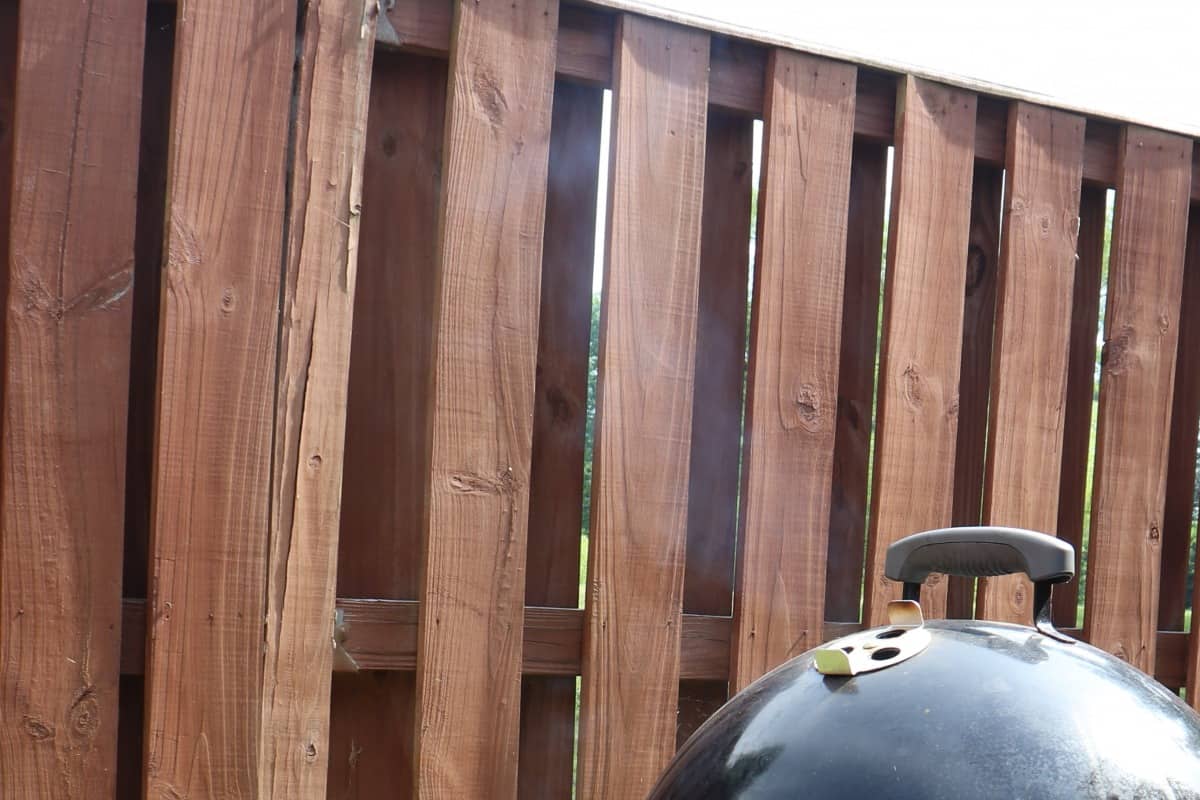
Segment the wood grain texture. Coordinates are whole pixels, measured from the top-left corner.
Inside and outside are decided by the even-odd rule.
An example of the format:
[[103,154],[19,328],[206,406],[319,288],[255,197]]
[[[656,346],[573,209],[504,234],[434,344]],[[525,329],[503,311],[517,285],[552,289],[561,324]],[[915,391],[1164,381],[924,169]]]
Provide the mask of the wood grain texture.
[[1183,630],[1187,592],[1197,459],[1197,439],[1200,428],[1200,361],[1196,358],[1200,350],[1200,205],[1192,207],[1189,216],[1173,400],[1172,405],[1166,491],[1163,523],[1159,613],[1157,627],[1166,630]]
[[370,0],[316,0],[304,6],[292,134],[289,202],[278,363],[263,679],[259,797],[321,800],[326,797],[333,625],[347,391],[361,203],[365,131],[376,14]]
[[1170,413],[1178,331],[1192,153],[1191,140],[1130,126],[1122,132],[1117,195],[1110,261],[1089,548],[1089,570],[1084,626],[1089,642],[1148,672],[1153,670]]
[[445,172],[438,222],[440,255],[436,281],[429,475],[421,581],[422,610],[417,677],[417,794],[432,797],[513,797],[517,791],[521,647],[539,298],[558,7],[558,0],[521,0],[508,4],[462,4],[457,7],[452,38],[445,137]]
[[147,669],[146,794],[149,798],[184,796],[255,797],[258,791],[263,627],[266,595],[272,429],[284,212],[285,165],[296,23],[295,4],[218,2],[189,8],[178,20],[167,199],[166,262],[162,288]]
[[[1053,533],[1057,521],[1070,338],[1070,313],[1076,260],[1084,134],[1084,118],[1018,101],[1010,105],[1004,226],[998,285],[988,432],[987,469],[983,514],[983,523]],[[980,579],[978,594],[979,618],[1028,624],[1033,620],[1032,585],[1023,574]]]
[[[969,215],[976,104],[974,95],[907,76],[899,88],[883,331],[883,347],[879,379],[875,467],[865,591],[864,620],[873,625],[884,621],[887,602],[899,597],[900,586],[883,578],[884,557],[889,543],[910,533],[947,525],[951,521],[966,259],[969,243]],[[943,617],[947,608],[943,576],[932,575],[921,598],[927,617]]]
[[887,146],[858,140],[853,147],[850,176],[837,407],[825,597],[825,618],[856,623],[860,616],[868,492],[869,460],[873,423],[886,194]]
[[[753,120],[710,109],[707,123],[697,328],[695,385],[692,412],[693,439],[689,465],[688,512],[683,605],[684,612],[725,616],[731,615],[742,437],[742,409],[747,333],[753,149]],[[728,698],[728,683],[683,681],[680,687],[676,737],[679,746]]]
[[580,727],[578,791],[581,798],[643,797],[674,752],[693,402],[709,54],[710,42],[706,34],[639,17],[625,16],[618,22],[606,259],[601,326],[598,401]]
[[[977,163],[972,179],[969,243],[967,254],[959,386],[958,415],[951,524],[957,526],[979,525],[981,519],[984,488],[985,454],[988,423],[988,407],[1000,248],[1004,170]],[[947,618],[969,619],[974,617],[976,580],[968,577],[949,576],[947,584]]]
[[764,132],[759,244],[747,398],[747,438],[744,517],[738,550],[738,581],[735,601],[731,681],[736,691],[784,661],[820,643],[824,618],[825,574],[837,409],[837,388],[856,76],[854,67],[778,50],[772,52]]
[[[416,600],[428,462],[428,377],[432,362],[434,277],[437,254],[437,212],[441,178],[447,68],[443,60],[379,51],[373,66],[363,178],[363,201],[347,402],[347,420],[337,576],[339,595],[404,600]],[[413,791],[415,675],[394,673],[380,676],[336,675],[331,689],[329,793],[346,800],[360,800]],[[413,655],[416,645],[414,616]]]
[[[580,559],[593,272],[603,99],[603,89],[560,81],[555,86],[550,140],[531,462],[525,604],[577,608],[579,599]],[[576,686],[574,677],[525,678],[522,683],[518,796],[526,798],[569,797],[573,788]]]
[[[1082,557],[1083,521],[1092,421],[1100,298],[1106,228],[1106,189],[1085,184],[1081,191],[1077,258],[1074,277],[1062,454],[1056,535],[1075,546],[1078,563]],[[1054,590],[1053,620],[1057,626],[1065,628],[1077,625],[1079,584],[1077,575],[1070,581],[1056,586]]]
[[1,9],[0,123],[3,152],[0,252],[3,257],[3,448],[0,463],[0,797],[92,798],[113,795],[117,744],[125,446],[138,145],[136,134],[140,113],[145,6],[131,0],[98,0],[84,3],[50,2]]

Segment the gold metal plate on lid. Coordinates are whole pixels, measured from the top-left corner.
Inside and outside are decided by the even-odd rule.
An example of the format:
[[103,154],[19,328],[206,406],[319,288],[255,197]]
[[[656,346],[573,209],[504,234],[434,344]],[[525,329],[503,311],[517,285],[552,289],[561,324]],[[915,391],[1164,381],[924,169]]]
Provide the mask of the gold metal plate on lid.
[[923,627],[923,616],[917,602],[903,600],[890,602],[887,610],[890,625],[859,632],[829,642],[815,652],[815,667],[824,675],[850,676],[882,669],[909,659],[926,649],[931,639],[929,631]]

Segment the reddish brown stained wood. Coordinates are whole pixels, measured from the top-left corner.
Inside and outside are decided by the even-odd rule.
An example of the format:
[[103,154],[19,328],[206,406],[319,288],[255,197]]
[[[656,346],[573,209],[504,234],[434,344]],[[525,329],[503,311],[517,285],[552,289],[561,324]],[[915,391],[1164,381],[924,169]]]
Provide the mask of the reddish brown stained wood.
[[0,478],[0,792],[0,797],[92,798],[113,795],[117,744],[125,448],[138,144],[136,134],[140,113],[145,5],[127,0],[78,3],[5,4],[0,11],[0,180],[3,271],[3,472]]
[[739,112],[743,115],[758,116],[763,108],[765,68],[768,56],[768,49],[745,41],[713,35],[711,42],[709,103],[727,112]]
[[897,90],[897,76],[864,69],[858,69],[855,110],[855,135],[882,144],[891,144],[894,136]]
[[[1006,182],[1005,220],[998,285],[983,520],[985,524],[1024,528],[1053,533],[1057,518],[1070,336],[1070,316],[1076,255],[1085,122],[1082,117],[1017,101],[1010,106]],[[1032,586],[1024,575],[1012,575],[981,579],[977,595],[980,618],[1028,624],[1033,616]]]
[[579,756],[579,797],[587,798],[644,796],[674,751],[686,534],[709,59],[710,42],[707,34],[628,14],[618,21],[609,188],[608,239],[601,332],[600,371],[582,685]]
[[977,102],[977,109],[975,143],[975,159],[1003,167],[1006,163],[1006,143],[1010,134],[1009,121],[1011,106],[1017,103],[998,98],[980,95]]
[[[1091,429],[1100,295],[1106,226],[1106,189],[1085,184],[1081,190],[1078,248],[1073,289],[1062,456],[1056,534],[1076,549],[1077,571],[1082,553],[1083,518]],[[1078,575],[1070,581],[1055,586],[1052,612],[1055,625],[1064,628],[1077,625]]]
[[825,576],[836,421],[838,372],[856,76],[854,67],[776,49],[771,55],[764,133],[759,245],[747,401],[747,441],[744,518],[738,549],[738,589],[735,601],[731,682],[737,690],[789,658],[820,643],[824,618]]
[[[525,603],[532,605],[574,607],[578,605],[593,268],[603,89],[560,81],[555,85],[550,140],[530,481],[528,545]],[[576,689],[575,678],[525,678],[522,683],[518,796],[530,798],[570,797],[573,783]]]
[[875,367],[877,363],[878,329],[886,188],[887,146],[856,140],[851,161],[838,394],[825,600],[825,618],[857,623],[860,613],[867,502],[870,441],[872,432]]
[[[433,306],[437,219],[445,112],[446,62],[429,58],[380,51],[375,57],[368,115],[358,267],[351,349],[337,578],[340,595],[407,600],[417,599],[421,528],[425,505],[428,456],[428,376],[432,366]],[[336,675],[332,686],[329,785],[336,797],[363,800],[413,790],[413,730],[414,676],[410,673],[368,677]],[[415,616],[411,651],[415,663]]]
[[521,0],[508,4],[461,4],[455,15],[447,100],[444,182],[438,221],[440,252],[433,314],[435,322],[428,499],[422,555],[420,640],[417,679],[417,794],[434,797],[510,797],[516,795],[519,732],[521,639],[540,281],[558,8],[558,0]]
[[[710,109],[707,124],[697,328],[695,385],[692,413],[693,436],[689,470],[687,537],[683,603],[684,612],[728,616],[732,611],[734,548],[736,535],[742,427],[742,393],[746,352],[753,151],[753,123],[750,119]],[[676,732],[678,746],[729,697],[726,682],[701,683],[688,681],[681,684]]]
[[1180,137],[1131,126],[1122,131],[1118,184],[1109,274],[1089,548],[1089,568],[1084,628],[1091,643],[1148,672],[1153,670],[1168,441],[1188,209],[1192,142]]
[[1163,521],[1159,611],[1157,628],[1167,630],[1183,630],[1185,612],[1197,460],[1197,438],[1200,427],[1200,364],[1197,359],[1200,348],[1200,206],[1193,206],[1189,217],[1175,377],[1175,387],[1172,406],[1165,504]]
[[1087,119],[1086,126],[1084,152],[1084,181],[1097,183],[1110,189],[1116,181],[1118,153],[1118,142],[1121,129],[1120,125],[1105,120]]
[[[883,562],[888,544],[909,533],[944,526],[951,522],[966,258],[969,244],[969,216],[976,106],[975,95],[908,76],[900,83],[883,328],[883,347],[879,379],[875,467],[863,620],[875,625],[885,620],[887,602],[899,597],[899,585],[883,578]],[[935,574],[927,583],[921,601],[927,617],[944,617],[946,609],[945,581]]]
[[358,244],[365,131],[376,19],[363,0],[316,0],[305,5],[292,132],[294,157],[289,176],[288,234],[280,332],[275,422],[275,449],[267,589],[259,789],[259,797],[323,799],[326,795],[333,623],[347,390]]
[[[295,40],[295,4],[219,2],[189,8],[178,20],[167,203],[166,261],[161,304],[159,394],[154,485],[146,723],[147,796],[200,795],[235,798],[257,796],[260,758],[260,719],[273,411],[284,199],[285,162]],[[237,138],[239,146],[230,148],[230,131],[253,131]]]
[[[956,526],[980,524],[982,510],[988,406],[1000,241],[1003,170],[976,162],[972,181],[969,244],[966,256],[966,274],[960,367],[958,428],[956,436],[953,499],[951,523]],[[975,579],[950,575],[947,586],[947,618],[969,619],[974,617]]]

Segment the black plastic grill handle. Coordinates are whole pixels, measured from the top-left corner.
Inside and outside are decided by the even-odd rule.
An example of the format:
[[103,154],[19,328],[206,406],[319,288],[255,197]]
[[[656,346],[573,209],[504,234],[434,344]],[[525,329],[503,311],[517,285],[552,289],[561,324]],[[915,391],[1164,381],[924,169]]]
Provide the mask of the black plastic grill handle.
[[907,583],[922,583],[929,574],[934,572],[967,577],[985,577],[1024,572],[1032,581],[1056,583],[1067,581],[1074,575],[1074,549],[1069,543],[1047,534],[1022,529],[998,527],[959,527],[934,530],[910,535],[892,544],[887,550],[885,572],[886,578]]

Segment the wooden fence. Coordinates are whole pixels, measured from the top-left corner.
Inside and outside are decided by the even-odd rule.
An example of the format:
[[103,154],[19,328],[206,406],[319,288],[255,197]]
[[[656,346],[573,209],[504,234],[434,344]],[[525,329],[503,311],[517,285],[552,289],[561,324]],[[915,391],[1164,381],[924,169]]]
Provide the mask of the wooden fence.
[[[878,620],[897,587],[882,580],[880,557],[890,541],[913,530],[979,521],[1044,529],[1090,549],[1081,636],[1199,699],[1200,640],[1185,630],[1200,379],[1200,150],[1187,138],[737,40],[648,18],[549,0],[402,0],[379,22],[374,0],[179,0],[179,6],[141,0],[0,0],[0,260],[4,265],[0,569],[0,798],[328,798],[641,797],[682,739],[737,688],[823,639]],[[1028,620],[1029,587],[1013,578],[971,583],[933,578],[924,595],[929,612]],[[593,265],[602,141],[609,162],[590,519],[583,520]],[[1093,478],[1088,481],[1102,292],[1105,300]],[[590,526],[585,603],[579,603],[581,525]],[[762,119],[761,183],[753,189],[754,119]],[[1059,592],[1058,623],[1075,627],[1071,590]],[[1106,190],[1116,189],[1109,256]],[[605,90],[611,88],[611,126],[603,137]]]

